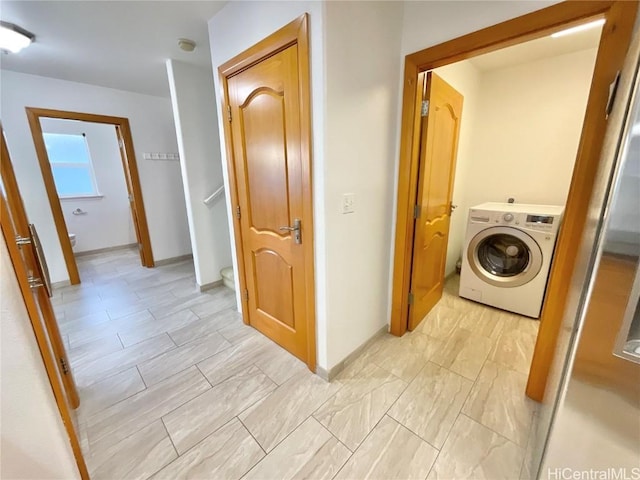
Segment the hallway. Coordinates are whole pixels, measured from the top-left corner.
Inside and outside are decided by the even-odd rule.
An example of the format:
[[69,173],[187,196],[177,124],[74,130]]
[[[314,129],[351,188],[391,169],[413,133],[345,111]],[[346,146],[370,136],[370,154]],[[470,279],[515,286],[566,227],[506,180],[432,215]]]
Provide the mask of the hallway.
[[304,364],[244,323],[235,309],[235,294],[222,286],[202,293],[196,290],[191,260],[150,269],[141,268],[136,250],[123,250],[78,258],[83,284],[56,289],[53,300],[81,397],[77,426],[92,479],[174,478],[255,478],[260,479],[315,478],[361,479],[366,478],[528,478],[527,449],[536,405],[524,397],[524,387],[538,322],[464,301],[455,295],[457,278],[450,279],[443,299],[416,331],[399,338],[385,334],[378,337],[330,383],[310,373]]

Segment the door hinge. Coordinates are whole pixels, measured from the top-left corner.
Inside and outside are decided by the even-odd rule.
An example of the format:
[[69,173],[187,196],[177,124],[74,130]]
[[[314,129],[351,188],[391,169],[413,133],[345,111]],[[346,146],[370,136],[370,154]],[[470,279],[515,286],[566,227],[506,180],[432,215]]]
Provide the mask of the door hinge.
[[229,105],[227,105],[227,109],[228,119],[229,122],[232,122],[232,117],[231,106]]
[[118,142],[119,148],[123,149],[124,147],[123,141],[122,139],[118,139]]
[[413,212],[414,219],[418,219],[420,217],[420,213],[421,209],[420,205],[415,204],[417,205],[414,206],[414,214]]
[[429,108],[429,100],[424,100],[423,102],[422,100],[421,111],[421,117],[425,117],[428,116]]
[[245,302],[248,301],[249,297],[249,294],[247,289],[246,288],[243,292],[243,298]]
[[609,87],[609,94],[606,109],[606,119],[609,116],[613,108],[618,88],[620,77],[620,71],[618,71],[614,80]]
[[408,296],[408,304],[411,305],[414,303],[414,295],[411,291]]
[[236,208],[236,218],[239,219],[241,218],[241,210],[239,205],[237,205]]
[[65,374],[65,375],[69,373],[69,369],[67,364],[64,358],[63,357],[59,357],[61,358],[59,359],[63,374]]

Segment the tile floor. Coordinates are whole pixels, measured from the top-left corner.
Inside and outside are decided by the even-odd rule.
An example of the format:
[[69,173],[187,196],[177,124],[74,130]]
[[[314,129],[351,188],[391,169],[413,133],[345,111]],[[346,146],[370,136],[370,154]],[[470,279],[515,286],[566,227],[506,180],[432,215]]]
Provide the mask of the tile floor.
[[202,293],[196,290],[191,261],[149,269],[140,268],[136,251],[123,250],[78,258],[83,284],[57,289],[53,298],[83,404],[78,410],[78,429],[92,479],[287,479],[298,478],[321,479],[511,479],[528,478],[532,423],[537,405],[525,397],[524,390],[538,322],[468,302],[457,297],[457,277],[448,282],[443,299],[415,331],[400,338],[382,334],[330,384],[310,373],[302,363],[241,321],[232,291],[221,287]]

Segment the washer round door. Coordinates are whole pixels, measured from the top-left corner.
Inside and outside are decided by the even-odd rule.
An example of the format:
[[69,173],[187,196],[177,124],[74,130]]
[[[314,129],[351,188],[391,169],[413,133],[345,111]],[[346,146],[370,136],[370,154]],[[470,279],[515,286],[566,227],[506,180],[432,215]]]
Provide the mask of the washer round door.
[[534,279],[541,270],[543,257],[541,249],[531,236],[520,230],[508,227],[490,227],[477,234],[471,241],[467,250],[467,257],[471,268],[478,277],[492,285],[502,287],[515,287],[523,285]]

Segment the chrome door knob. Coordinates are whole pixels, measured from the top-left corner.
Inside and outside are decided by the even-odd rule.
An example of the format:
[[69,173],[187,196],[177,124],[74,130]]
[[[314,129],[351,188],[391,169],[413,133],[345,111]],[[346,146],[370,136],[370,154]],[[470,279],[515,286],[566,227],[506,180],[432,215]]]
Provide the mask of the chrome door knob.
[[302,244],[301,235],[301,220],[296,218],[294,222],[293,226],[283,226],[279,227],[279,231],[288,231],[293,232],[293,237],[296,244]]

